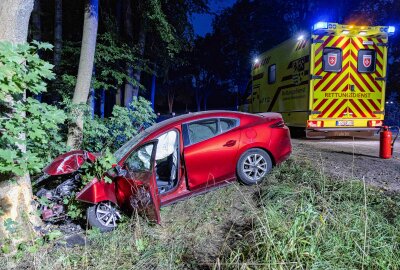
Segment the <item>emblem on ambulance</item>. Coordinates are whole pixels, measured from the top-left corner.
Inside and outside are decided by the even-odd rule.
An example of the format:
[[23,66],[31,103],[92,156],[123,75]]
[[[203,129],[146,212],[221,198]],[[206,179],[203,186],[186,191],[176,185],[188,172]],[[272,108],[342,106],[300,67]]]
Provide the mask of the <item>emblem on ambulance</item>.
[[363,55],[363,63],[364,67],[368,68],[369,67],[371,66],[372,58],[372,56],[370,55]]
[[328,64],[331,66],[335,66],[337,62],[337,54],[331,53],[329,53],[328,56]]

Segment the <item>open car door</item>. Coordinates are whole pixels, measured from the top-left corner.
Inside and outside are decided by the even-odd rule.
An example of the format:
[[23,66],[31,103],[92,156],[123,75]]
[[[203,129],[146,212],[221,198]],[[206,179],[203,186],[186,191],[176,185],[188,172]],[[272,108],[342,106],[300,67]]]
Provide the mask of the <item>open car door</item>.
[[155,140],[140,146],[132,152],[124,162],[123,167],[127,172],[125,177],[121,177],[116,181],[117,197],[120,206],[130,208],[146,215],[148,219],[160,223],[160,200],[156,181],[155,164],[155,157],[157,146],[157,140]]

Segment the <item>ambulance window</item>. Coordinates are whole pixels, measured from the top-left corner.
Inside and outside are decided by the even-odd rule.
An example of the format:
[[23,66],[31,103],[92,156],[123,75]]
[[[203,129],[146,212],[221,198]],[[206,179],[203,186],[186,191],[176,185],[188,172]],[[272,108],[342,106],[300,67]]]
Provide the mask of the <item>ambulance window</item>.
[[339,48],[324,48],[323,53],[323,70],[327,72],[341,72],[342,68],[342,50]]
[[271,84],[275,83],[276,79],[276,64],[275,64],[268,66],[268,83]]
[[376,54],[375,50],[362,49],[358,51],[358,72],[361,73],[370,73],[375,72]]

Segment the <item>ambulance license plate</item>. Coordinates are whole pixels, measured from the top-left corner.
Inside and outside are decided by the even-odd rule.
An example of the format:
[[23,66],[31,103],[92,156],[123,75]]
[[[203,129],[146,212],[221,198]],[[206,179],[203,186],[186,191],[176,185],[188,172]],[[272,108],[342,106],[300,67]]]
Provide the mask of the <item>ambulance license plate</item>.
[[341,121],[336,121],[336,126],[354,126],[354,121],[352,120],[339,120]]

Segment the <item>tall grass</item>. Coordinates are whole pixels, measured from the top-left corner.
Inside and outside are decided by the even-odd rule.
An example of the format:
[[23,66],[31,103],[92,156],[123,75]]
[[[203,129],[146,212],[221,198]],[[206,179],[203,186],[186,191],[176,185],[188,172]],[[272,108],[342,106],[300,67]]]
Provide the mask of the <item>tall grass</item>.
[[400,202],[399,198],[389,196],[378,190],[366,187],[364,183],[358,180],[352,181],[332,181],[309,165],[303,162],[290,161],[275,170],[265,185],[262,185],[259,200],[261,210],[253,216],[255,224],[251,229],[247,231],[245,239],[235,242],[231,252],[225,256],[216,268],[222,264],[223,268],[240,269],[318,269],[400,269],[400,249],[399,245],[400,237]]
[[21,250],[12,256],[0,256],[0,269],[203,269],[400,269],[400,200],[398,196],[385,194],[379,190],[367,187],[359,180],[338,181],[328,178],[321,170],[317,170],[310,164],[292,159],[277,167],[260,186],[248,187],[236,184],[163,208],[161,212],[162,225],[152,225],[140,218],[135,217],[121,224],[118,229],[105,235],[89,229],[85,233],[89,242],[85,246],[70,248],[62,247],[54,241],[41,246]]

